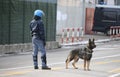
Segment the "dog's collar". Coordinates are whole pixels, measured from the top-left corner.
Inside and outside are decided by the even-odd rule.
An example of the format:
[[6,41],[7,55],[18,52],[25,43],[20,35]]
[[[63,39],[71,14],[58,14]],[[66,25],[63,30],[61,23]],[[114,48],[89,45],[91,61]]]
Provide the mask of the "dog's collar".
[[90,48],[86,47],[85,47],[89,52],[87,53],[92,53],[93,52]]

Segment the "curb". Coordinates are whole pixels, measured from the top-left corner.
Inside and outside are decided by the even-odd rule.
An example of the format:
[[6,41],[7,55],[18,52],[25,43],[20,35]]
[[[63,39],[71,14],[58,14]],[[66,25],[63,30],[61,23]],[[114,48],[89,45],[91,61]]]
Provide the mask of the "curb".
[[[89,42],[87,41],[81,41],[79,42],[69,43],[65,43],[61,44],[61,47],[68,46],[72,46],[81,45],[85,45]],[[95,43],[103,43],[115,40],[116,39],[99,39],[101,40],[96,40]]]

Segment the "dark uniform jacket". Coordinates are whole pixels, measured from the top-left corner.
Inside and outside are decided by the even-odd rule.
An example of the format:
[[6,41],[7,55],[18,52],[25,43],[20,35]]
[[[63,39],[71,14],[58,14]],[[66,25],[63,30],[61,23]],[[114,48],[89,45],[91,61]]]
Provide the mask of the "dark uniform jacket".
[[45,42],[45,36],[44,25],[41,19],[37,20],[32,20],[30,24],[31,35],[36,37],[37,38],[38,38],[44,42]]

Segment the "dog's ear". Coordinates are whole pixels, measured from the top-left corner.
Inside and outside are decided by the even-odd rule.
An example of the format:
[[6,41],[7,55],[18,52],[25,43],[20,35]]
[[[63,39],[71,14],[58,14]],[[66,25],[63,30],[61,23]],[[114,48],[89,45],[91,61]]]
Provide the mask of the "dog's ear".
[[89,39],[89,43],[91,43],[91,39]]
[[84,51],[88,50],[86,49],[88,48],[84,48]]
[[93,39],[93,43],[95,41],[94,37]]

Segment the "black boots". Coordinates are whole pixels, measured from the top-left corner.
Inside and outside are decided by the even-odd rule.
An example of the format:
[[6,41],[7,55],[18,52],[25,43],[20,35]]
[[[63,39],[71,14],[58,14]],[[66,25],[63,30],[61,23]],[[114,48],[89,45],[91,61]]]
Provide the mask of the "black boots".
[[38,66],[34,66],[34,69],[39,69],[39,67]]
[[[41,58],[43,65],[41,69],[44,70],[50,70],[52,69],[47,66],[43,66],[46,65],[47,61],[46,60],[46,55],[42,56]],[[33,56],[34,68],[35,69],[39,69],[38,64],[38,57],[37,56]]]
[[47,65],[46,67],[47,63],[46,58],[46,55],[42,55],[41,57],[42,63],[43,67],[42,65],[42,70],[51,70],[51,67],[50,69]]
[[37,56],[33,56],[34,68],[35,69],[39,69],[38,65],[38,61]]
[[[51,68],[47,66],[40,68],[43,70],[51,70]],[[39,67],[38,66],[34,66],[34,69],[39,69]]]
[[51,68],[47,66],[43,67],[42,66],[42,70],[51,70]]

